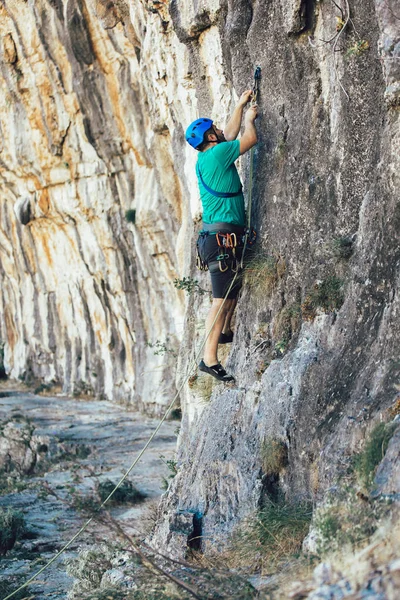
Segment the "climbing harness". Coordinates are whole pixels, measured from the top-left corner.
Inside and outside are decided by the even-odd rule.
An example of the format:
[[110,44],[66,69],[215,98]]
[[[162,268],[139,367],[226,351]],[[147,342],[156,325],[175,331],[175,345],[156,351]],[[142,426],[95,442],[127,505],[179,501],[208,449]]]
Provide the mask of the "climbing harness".
[[[98,512],[102,509],[115,493],[138,463],[142,457],[173,409],[175,403],[195,368],[197,369],[197,364],[212,330],[220,315],[226,301],[235,283],[239,273],[237,270],[232,280],[214,319],[201,344],[197,354],[194,359],[194,363],[191,364],[180,386],[156,428],[130,466],[111,492],[98,508]],[[88,527],[93,521],[95,517],[91,517],[83,525],[73,537],[42,567],[22,585],[1,600],[8,600],[24,589],[31,583],[35,581],[39,575],[58,559]],[[241,263],[240,267],[243,268],[243,258],[250,239],[256,236],[255,231],[251,229],[250,224],[252,197],[252,189],[250,185],[252,182],[253,158],[253,149],[252,147],[250,158],[249,202],[248,203],[248,226],[243,237],[244,244]],[[256,99],[258,94],[258,82],[261,76],[261,68],[257,67],[254,75],[255,81],[253,90]],[[252,237],[252,230],[254,234]]]
[[[203,230],[199,232],[196,248],[196,265],[199,270],[215,272],[215,269],[225,273],[230,267],[232,272],[236,273],[239,267],[240,262],[237,258],[236,247],[243,248],[243,244],[245,236],[246,229],[242,228],[237,228],[237,232],[234,231],[230,232],[218,230],[213,231]],[[205,245],[209,235],[215,235],[218,248],[218,253],[215,258],[206,260]]]

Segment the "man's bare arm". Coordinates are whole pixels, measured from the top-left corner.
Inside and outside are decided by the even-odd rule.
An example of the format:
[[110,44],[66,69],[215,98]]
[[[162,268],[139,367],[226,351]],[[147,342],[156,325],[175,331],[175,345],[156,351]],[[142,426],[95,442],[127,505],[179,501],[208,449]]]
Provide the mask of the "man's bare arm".
[[254,122],[258,115],[257,109],[257,105],[254,105],[247,110],[245,117],[245,130],[240,140],[240,156],[246,152],[254,146],[257,142],[257,133]]
[[244,106],[248,103],[251,97],[252,90],[246,90],[241,96],[239,102],[224,129],[224,134],[226,141],[232,141],[236,139],[240,131],[241,124]]

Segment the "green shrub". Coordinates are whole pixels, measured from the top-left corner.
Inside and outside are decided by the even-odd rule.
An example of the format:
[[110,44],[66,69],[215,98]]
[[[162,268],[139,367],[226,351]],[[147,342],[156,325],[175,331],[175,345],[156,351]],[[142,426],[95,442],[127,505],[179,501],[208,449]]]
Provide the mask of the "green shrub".
[[[128,480],[124,480],[114,493],[109,502],[110,505],[123,504],[136,504],[142,502],[146,498],[145,494],[133,486],[132,482]],[[110,480],[101,482],[98,487],[98,495],[103,503],[115,487],[116,484]]]
[[6,510],[0,507],[0,555],[4,555],[14,547],[15,543],[25,530],[25,520],[23,515],[21,512],[10,509]]
[[358,40],[358,41],[348,48],[344,56],[347,58],[355,56],[359,56],[363,53],[367,51],[369,48],[369,42],[366,40]]
[[167,467],[169,472],[168,477],[163,477],[162,480],[162,489],[167,490],[169,486],[170,480],[174,478],[178,472],[178,470],[177,461],[173,459],[165,459],[165,455],[160,455],[160,457],[159,457],[162,461]]
[[128,223],[130,223],[135,224],[136,218],[136,210],[134,209],[130,209],[125,212],[125,218]]
[[329,312],[340,309],[344,301],[343,285],[343,281],[335,276],[331,276],[316,284],[315,285],[306,297],[301,307],[303,319],[310,320],[315,318],[317,309],[320,308],[325,312]]
[[[0,581],[0,598],[4,598],[16,591],[26,580],[24,577],[2,577]],[[13,596],[13,600],[26,600],[27,597],[31,597],[28,591],[26,591],[30,588],[25,588]]]
[[99,588],[103,574],[108,570],[112,568],[112,560],[115,555],[115,550],[106,544],[92,546],[81,550],[76,558],[70,558],[65,560],[66,570],[68,574],[76,580],[73,585],[72,589],[68,594],[68,598],[81,600],[85,592],[95,591]]
[[394,423],[384,424],[386,423],[378,423],[371,432],[361,452],[354,457],[354,468],[360,482],[363,485],[368,489],[373,483],[375,472],[377,467],[384,457],[390,440],[398,424]]
[[30,481],[21,476],[18,472],[7,473],[0,469],[0,497],[12,493],[17,493],[31,487],[34,487],[39,484]]
[[190,277],[183,277],[183,279],[176,278],[174,281],[174,287],[179,290],[184,290],[189,296],[193,293],[198,293],[199,295],[203,295],[209,293],[204,289],[202,288],[197,280]]
[[351,237],[338,237],[333,240],[332,246],[334,255],[338,257],[338,258],[347,259],[352,255],[354,248],[353,241]]
[[153,343],[149,342],[146,342],[146,346],[154,350],[153,351],[154,355],[159,356],[170,355],[173,357],[177,357],[177,353],[171,345],[170,347],[170,339],[168,336],[165,341],[157,340]]

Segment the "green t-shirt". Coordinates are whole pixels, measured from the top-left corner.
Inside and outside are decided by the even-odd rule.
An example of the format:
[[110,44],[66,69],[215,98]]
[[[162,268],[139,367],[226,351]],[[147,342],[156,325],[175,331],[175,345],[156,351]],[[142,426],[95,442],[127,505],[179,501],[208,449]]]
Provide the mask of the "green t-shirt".
[[[213,190],[219,192],[237,192],[240,188],[240,178],[234,163],[240,155],[240,140],[236,140],[228,142],[222,142],[204,152],[199,153],[197,164],[205,184]],[[219,198],[207,192],[197,175],[203,209],[203,223],[225,222],[245,226],[246,220],[243,194],[228,198]]]

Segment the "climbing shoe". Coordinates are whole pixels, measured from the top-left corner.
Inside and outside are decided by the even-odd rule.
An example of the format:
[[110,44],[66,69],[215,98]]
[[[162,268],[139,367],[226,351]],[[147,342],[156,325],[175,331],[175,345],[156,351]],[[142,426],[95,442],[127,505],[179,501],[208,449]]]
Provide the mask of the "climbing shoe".
[[229,382],[234,380],[233,376],[228,375],[220,363],[209,367],[205,364],[203,360],[199,364],[199,370],[209,374],[218,380],[224,382]]
[[220,344],[224,344],[231,343],[233,339],[233,332],[228,333],[230,334],[226,334],[222,333],[220,334],[218,343]]

